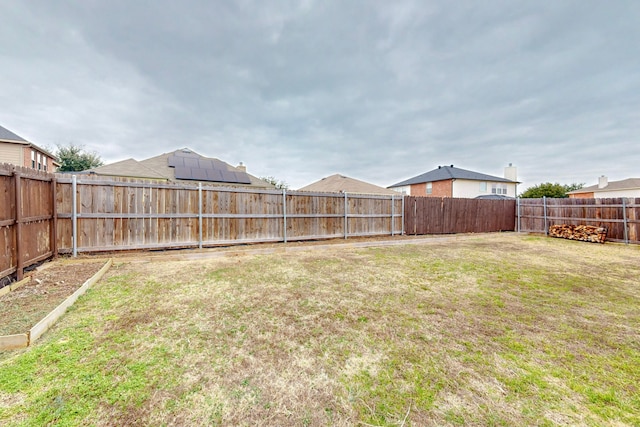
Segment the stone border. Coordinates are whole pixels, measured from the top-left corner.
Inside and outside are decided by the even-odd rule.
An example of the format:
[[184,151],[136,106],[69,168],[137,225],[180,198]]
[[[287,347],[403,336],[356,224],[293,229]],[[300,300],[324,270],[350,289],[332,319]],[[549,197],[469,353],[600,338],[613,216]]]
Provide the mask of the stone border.
[[99,280],[100,280],[112,265],[113,260],[109,259],[99,271],[97,272],[70,296],[67,298],[57,307],[41,320],[26,333],[6,336],[0,336],[0,351],[5,350],[9,350],[28,347],[39,338],[65,313],[68,308],[74,304],[77,299]]

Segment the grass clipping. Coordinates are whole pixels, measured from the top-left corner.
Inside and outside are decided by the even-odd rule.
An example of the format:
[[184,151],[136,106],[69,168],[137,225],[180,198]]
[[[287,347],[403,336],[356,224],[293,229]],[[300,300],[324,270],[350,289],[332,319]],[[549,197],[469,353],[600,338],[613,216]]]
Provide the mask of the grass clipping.
[[116,265],[35,348],[0,356],[0,424],[133,425],[517,425],[545,424],[640,425],[640,353],[639,268],[637,247],[587,245],[569,241],[509,234],[461,239],[452,242],[365,249],[334,249],[165,263],[145,261]]

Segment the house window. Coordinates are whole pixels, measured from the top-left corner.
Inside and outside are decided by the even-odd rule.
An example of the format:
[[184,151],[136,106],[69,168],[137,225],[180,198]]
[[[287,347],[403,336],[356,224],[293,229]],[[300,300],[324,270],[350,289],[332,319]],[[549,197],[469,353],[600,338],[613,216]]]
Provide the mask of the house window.
[[492,186],[492,194],[506,195],[507,193],[507,188],[506,184],[501,184],[493,183]]
[[42,156],[43,170],[46,171],[47,171],[47,159],[46,155],[44,155]]
[[427,184],[426,182],[426,194],[432,194],[432,182],[428,182]]
[[485,193],[487,192],[487,182],[480,182],[479,185],[479,191]]
[[31,150],[31,168],[35,169],[36,167],[35,155],[35,151],[33,150]]
[[37,153],[37,169],[41,170],[41,157],[40,153]]

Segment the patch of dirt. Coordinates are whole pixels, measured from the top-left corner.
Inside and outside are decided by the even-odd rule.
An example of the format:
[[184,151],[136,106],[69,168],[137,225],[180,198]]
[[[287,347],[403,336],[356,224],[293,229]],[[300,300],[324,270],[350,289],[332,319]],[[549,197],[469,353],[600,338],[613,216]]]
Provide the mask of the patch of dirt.
[[0,297],[0,336],[25,333],[60,304],[90,278],[104,265],[105,261],[86,261],[78,262],[61,259],[41,265],[35,271],[28,273],[31,277],[26,284]]

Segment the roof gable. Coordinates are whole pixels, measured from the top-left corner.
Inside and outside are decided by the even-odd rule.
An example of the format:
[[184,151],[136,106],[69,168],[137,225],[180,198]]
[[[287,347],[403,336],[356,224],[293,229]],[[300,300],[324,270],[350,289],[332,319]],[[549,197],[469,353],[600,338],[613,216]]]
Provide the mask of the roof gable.
[[460,179],[478,181],[485,181],[498,182],[515,183],[517,182],[505,178],[488,175],[459,168],[452,166],[438,166],[438,168],[425,173],[389,186],[389,188],[429,182],[434,182],[455,179]]

